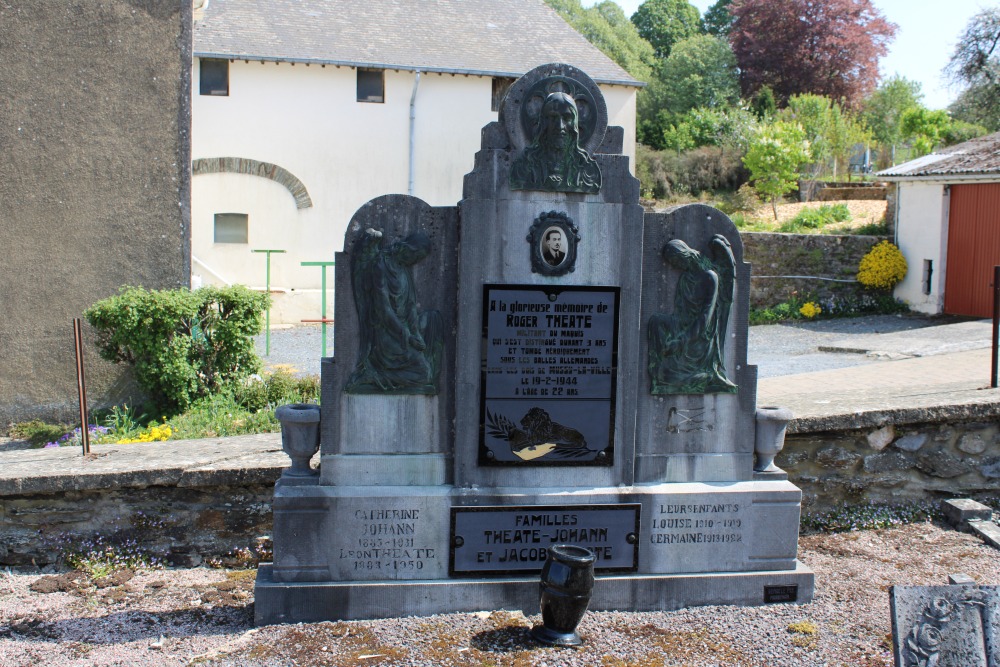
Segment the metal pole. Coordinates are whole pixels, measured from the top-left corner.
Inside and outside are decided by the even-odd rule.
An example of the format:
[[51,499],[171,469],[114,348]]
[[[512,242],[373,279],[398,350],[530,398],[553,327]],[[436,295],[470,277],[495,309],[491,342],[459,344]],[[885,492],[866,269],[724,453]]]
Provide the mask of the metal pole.
[[89,419],[88,417],[84,369],[83,356],[83,345],[81,321],[79,317],[73,319],[77,378],[80,413],[82,450],[84,455],[90,454],[90,448],[88,424]]
[[321,310],[322,336],[322,357],[327,358],[327,324],[332,321],[327,318],[326,295],[327,297],[327,267],[336,265],[334,261],[318,261],[316,262],[301,262],[301,266],[317,266],[321,267]]
[[268,304],[266,310],[265,341],[265,356],[269,356],[270,352],[270,261],[271,253],[285,253],[285,250],[275,249],[255,249],[251,252],[266,254],[266,292],[268,295]]
[[992,344],[991,373],[991,388],[998,388],[998,349],[1000,349],[1000,265],[994,267],[993,280]]

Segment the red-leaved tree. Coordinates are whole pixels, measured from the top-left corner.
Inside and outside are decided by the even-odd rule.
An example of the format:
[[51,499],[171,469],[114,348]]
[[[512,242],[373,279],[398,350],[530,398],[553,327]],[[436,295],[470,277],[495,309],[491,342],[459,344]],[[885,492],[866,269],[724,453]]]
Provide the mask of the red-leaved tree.
[[765,84],[772,89],[782,105],[793,94],[812,93],[844,101],[849,106],[858,106],[866,95],[875,89],[879,78],[878,59],[885,55],[897,28],[874,7],[871,0],[734,0],[728,8],[733,20],[729,36],[741,73],[741,85],[744,95],[750,97]]

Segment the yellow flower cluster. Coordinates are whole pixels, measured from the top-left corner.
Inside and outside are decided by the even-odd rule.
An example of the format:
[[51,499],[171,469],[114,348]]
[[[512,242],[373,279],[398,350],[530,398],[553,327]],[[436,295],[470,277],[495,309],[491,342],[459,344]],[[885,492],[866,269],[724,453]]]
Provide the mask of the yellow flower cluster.
[[172,434],[172,429],[168,423],[163,425],[153,426],[139,434],[137,438],[133,439],[127,439],[118,440],[116,444],[124,444],[145,443],[159,441],[165,441],[169,439]]
[[884,240],[873,247],[871,251],[862,258],[857,276],[858,281],[866,287],[880,289],[891,289],[907,275],[907,263],[898,247],[888,241]]
[[810,319],[821,313],[822,311],[821,307],[817,304],[813,302],[807,302],[799,309],[799,313],[805,317]]

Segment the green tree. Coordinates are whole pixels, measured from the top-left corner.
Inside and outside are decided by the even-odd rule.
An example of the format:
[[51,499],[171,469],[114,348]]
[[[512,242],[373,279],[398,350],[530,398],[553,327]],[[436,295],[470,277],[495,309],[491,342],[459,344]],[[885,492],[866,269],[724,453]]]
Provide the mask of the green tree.
[[798,167],[809,159],[809,144],[805,137],[805,132],[800,124],[784,121],[777,121],[762,128],[751,141],[743,162],[750,172],[752,185],[762,198],[771,202],[775,220],[777,220],[776,204],[778,199],[795,188],[799,177]]
[[722,109],[696,108],[677,118],[664,132],[664,141],[665,147],[681,152],[694,148],[706,146],[730,147],[742,152],[746,150],[759,125],[754,115],[747,110],[737,106]]
[[861,122],[851,113],[841,108],[839,104],[824,96],[808,94],[790,96],[787,107],[780,114],[784,120],[800,123],[810,144],[810,158],[813,165],[814,176],[821,172],[829,162],[835,180],[838,174],[838,165],[848,162],[853,146],[868,139],[868,133]]
[[768,85],[763,85],[758,90],[751,103],[751,108],[758,119],[765,121],[773,118],[777,111],[777,106],[773,90]]
[[879,152],[883,157],[881,161],[884,167],[894,163],[896,148],[902,141],[902,119],[904,112],[921,106],[922,95],[920,83],[896,75],[884,81],[863,103],[862,118],[870,130],[874,140],[883,149]]
[[729,45],[722,39],[708,35],[696,35],[676,43],[663,64],[663,76],[668,110],[678,115],[698,107],[719,108],[731,105],[738,100],[739,94],[738,74],[735,58]]
[[992,131],[1000,131],[1000,6],[995,6],[981,11],[971,18],[958,39],[955,50],[945,71],[952,82],[965,88],[951,108],[954,117],[967,122],[983,125]]
[[724,38],[728,36],[733,20],[729,10],[732,0],[717,0],[717,2],[707,9],[704,15],[703,20],[704,27],[707,33],[715,36]]
[[668,58],[674,45],[684,39],[703,32],[700,11],[686,0],[646,0],[638,8],[631,18],[640,35],[652,45],[658,58]]
[[908,109],[903,115],[901,121],[901,128],[903,139],[911,141],[914,153],[911,157],[916,157],[928,154],[939,144],[951,125],[951,121],[946,111],[940,110],[929,110],[923,107]]
[[590,8],[584,8],[579,0],[546,0],[547,4],[555,10],[561,17],[590,42],[638,80],[648,82],[653,78],[656,59],[653,48],[640,34],[618,5],[610,0],[606,0]]

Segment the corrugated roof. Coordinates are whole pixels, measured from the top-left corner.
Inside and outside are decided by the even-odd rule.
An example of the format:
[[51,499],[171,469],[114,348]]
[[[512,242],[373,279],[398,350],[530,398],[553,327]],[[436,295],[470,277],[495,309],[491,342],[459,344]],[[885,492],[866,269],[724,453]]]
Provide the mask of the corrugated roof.
[[888,179],[901,178],[960,176],[1000,175],[1000,133],[995,133],[942,149],[936,152],[876,173],[875,176]]
[[194,23],[194,54],[201,57],[312,62],[517,77],[539,65],[560,61],[582,69],[599,83],[642,85],[562,20],[543,0],[209,0],[203,18]]

